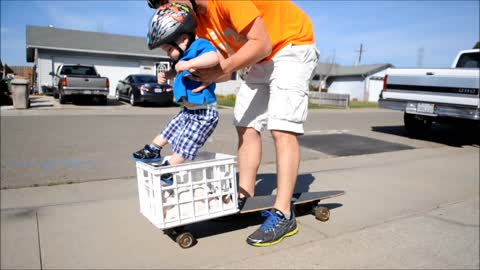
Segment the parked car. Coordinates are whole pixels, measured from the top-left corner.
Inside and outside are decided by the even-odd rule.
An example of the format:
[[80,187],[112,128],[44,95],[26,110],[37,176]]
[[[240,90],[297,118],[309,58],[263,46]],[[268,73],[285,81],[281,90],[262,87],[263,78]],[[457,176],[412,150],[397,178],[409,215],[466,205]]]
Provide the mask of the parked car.
[[105,77],[101,77],[93,65],[82,65],[78,64],[74,65],[69,65],[65,64],[58,67],[56,73],[50,72],[50,75],[55,76],[53,87],[54,87],[54,98],[59,98],[59,102],[63,104],[75,97],[83,97],[88,96],[97,99],[102,104],[107,104],[107,98],[109,91],[109,80]]
[[384,88],[380,95],[379,104],[381,108],[404,111],[404,123],[407,130],[412,136],[422,136],[426,134],[433,122],[445,122],[453,124],[464,124],[468,126],[480,126],[479,70],[480,66],[480,49],[461,51],[453,62],[451,68],[437,69],[388,69],[384,81]]
[[157,79],[155,75],[143,74],[134,74],[127,76],[124,80],[120,80],[116,88],[116,99],[129,101],[132,106],[136,106],[143,103],[153,103],[161,105],[171,104],[173,101],[173,91],[168,91],[171,87],[170,85],[157,83]]

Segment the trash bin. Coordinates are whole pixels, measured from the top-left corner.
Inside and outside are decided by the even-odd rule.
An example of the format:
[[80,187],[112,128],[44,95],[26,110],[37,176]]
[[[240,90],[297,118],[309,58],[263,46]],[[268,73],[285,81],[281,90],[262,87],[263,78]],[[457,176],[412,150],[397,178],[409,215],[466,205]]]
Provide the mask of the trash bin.
[[29,99],[28,84],[28,80],[22,79],[13,79],[10,84],[13,102],[13,104],[15,109],[28,109],[30,104]]

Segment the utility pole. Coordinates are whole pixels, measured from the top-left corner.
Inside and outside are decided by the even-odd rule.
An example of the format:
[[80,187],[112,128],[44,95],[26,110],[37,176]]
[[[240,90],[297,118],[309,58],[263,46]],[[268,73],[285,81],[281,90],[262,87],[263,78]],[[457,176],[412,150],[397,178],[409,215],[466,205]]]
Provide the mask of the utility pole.
[[365,52],[364,48],[363,50],[363,45],[361,42],[360,47],[360,49],[355,52],[358,52],[359,53],[358,62],[354,65],[357,65],[361,63],[361,60],[363,52]]
[[103,21],[97,21],[97,32],[101,32],[100,33],[104,32],[104,25]]

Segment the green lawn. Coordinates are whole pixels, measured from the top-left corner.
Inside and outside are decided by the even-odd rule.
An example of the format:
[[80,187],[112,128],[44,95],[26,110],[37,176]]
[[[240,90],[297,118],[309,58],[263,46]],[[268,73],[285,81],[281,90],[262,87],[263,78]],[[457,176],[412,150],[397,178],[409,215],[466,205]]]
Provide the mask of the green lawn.
[[217,101],[218,105],[228,107],[234,107],[235,103],[235,100],[236,96],[232,94],[230,95],[225,96],[221,95],[217,95]]
[[[235,100],[236,96],[232,94],[225,96],[221,95],[217,95],[217,100],[219,105],[222,106],[229,107],[233,107],[235,104]],[[375,102],[350,101],[350,108],[378,108],[378,104],[379,103]],[[309,102],[309,109],[342,109],[344,108],[333,106],[324,105],[320,105],[313,103]]]
[[376,102],[371,102],[355,101],[351,101],[350,104],[350,108],[378,108],[378,103]]

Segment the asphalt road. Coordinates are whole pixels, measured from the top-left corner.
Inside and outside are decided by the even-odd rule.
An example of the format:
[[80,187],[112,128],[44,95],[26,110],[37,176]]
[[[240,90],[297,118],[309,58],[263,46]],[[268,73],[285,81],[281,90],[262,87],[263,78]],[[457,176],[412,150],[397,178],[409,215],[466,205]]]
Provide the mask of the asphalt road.
[[[117,102],[108,106],[80,105],[60,105],[48,98],[44,98],[29,110],[16,110],[5,108],[1,110],[1,189],[14,188],[135,177],[135,165],[131,158],[131,153],[141,148],[155,136],[178,111],[176,107],[160,108],[152,107],[140,108]],[[388,151],[400,151],[406,149],[439,147],[443,146],[456,147],[478,143],[451,127],[435,126],[431,136],[426,140],[416,140],[408,137],[403,127],[402,113],[377,109],[353,109],[351,110],[311,110],[305,129],[305,135],[302,139],[302,161],[324,159],[337,156],[357,155]],[[202,150],[236,155],[237,133],[232,125],[233,114],[231,109],[220,109],[221,120],[214,134]],[[272,139],[268,132],[264,132],[263,144],[264,148],[262,164],[274,164],[274,149]],[[168,146],[163,153],[171,154]]]
[[[319,110],[310,112],[305,135],[301,139],[302,162],[296,192],[311,191],[344,190],[347,194],[321,203],[333,210],[329,222],[319,223],[310,215],[296,217],[301,232],[277,245],[265,249],[251,248],[244,240],[262,222],[257,216],[236,218],[230,222],[206,221],[186,226],[198,239],[197,245],[184,251],[140,214],[138,184],[134,175],[134,164],[129,157],[132,152],[151,139],[162,126],[177,112],[179,108],[132,108],[121,103],[105,107],[91,106],[59,105],[47,101],[28,110],[15,110],[1,107],[1,187],[15,187],[73,182],[85,182],[78,184],[28,188],[13,188],[1,190],[1,269],[56,269],[194,268],[354,269],[478,269],[479,210],[478,206],[479,158],[478,135],[437,124],[426,140],[410,139],[402,128],[402,115],[396,112],[373,109],[361,110]],[[233,111],[224,108],[221,112],[221,123],[205,150],[235,154],[236,136],[231,123]],[[276,188],[272,138],[265,132],[263,159],[256,185],[256,195],[274,194]]]

